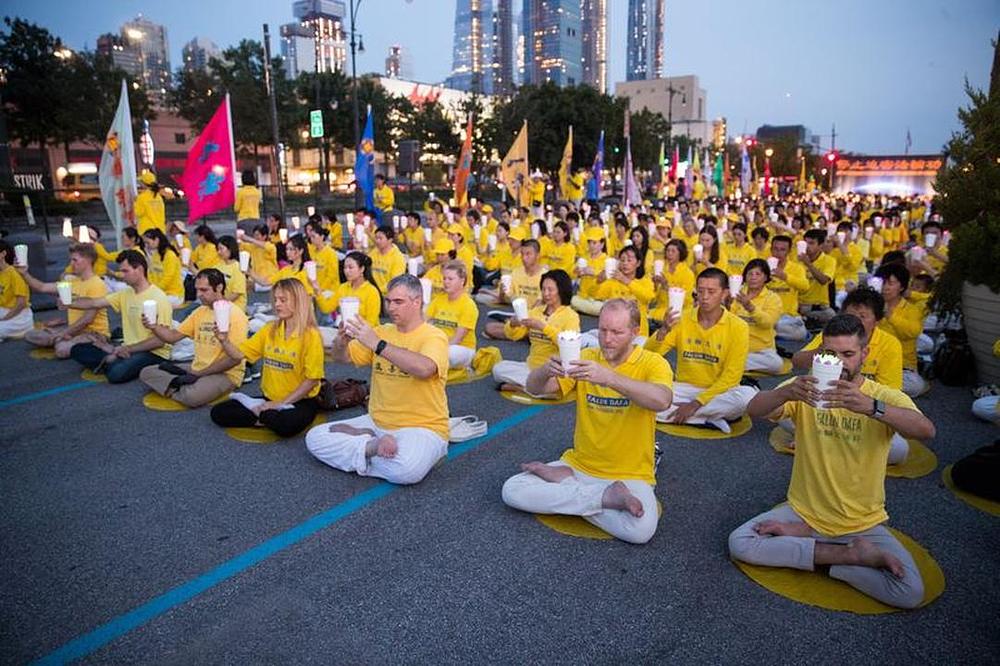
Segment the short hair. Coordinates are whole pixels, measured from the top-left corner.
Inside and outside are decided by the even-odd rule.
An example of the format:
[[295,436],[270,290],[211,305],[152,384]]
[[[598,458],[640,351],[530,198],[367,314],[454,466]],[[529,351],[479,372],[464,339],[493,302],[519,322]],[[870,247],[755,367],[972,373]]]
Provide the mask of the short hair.
[[728,289],[729,283],[727,273],[720,269],[715,267],[708,267],[700,272],[697,277],[696,282],[702,279],[716,279],[721,289]]
[[666,245],[666,247],[676,247],[678,251],[680,263],[686,261],[688,254],[688,250],[687,246],[685,242],[679,239],[671,239]]
[[639,327],[641,322],[641,316],[637,302],[633,300],[628,300],[621,298],[613,298],[604,302],[600,310],[598,317],[603,314],[606,310],[616,310],[628,312],[630,326],[632,329]]
[[13,248],[8,242],[0,240],[0,256],[3,256],[4,260],[8,264],[14,264],[15,254]]
[[97,258],[97,253],[95,247],[92,243],[72,243],[69,248],[69,254],[76,254],[88,260],[92,264],[96,262]]
[[394,228],[390,225],[380,225],[375,231],[375,233],[381,233],[386,236],[387,239],[391,241],[395,238],[395,233]]
[[810,229],[805,232],[804,238],[808,240],[811,239],[819,244],[823,244],[826,240],[827,236],[827,231],[824,229]]
[[464,284],[466,282],[468,276],[465,264],[460,260],[454,259],[448,261],[442,265],[441,270],[444,271],[453,271],[462,279]]
[[909,287],[910,281],[910,274],[906,266],[898,263],[891,263],[880,266],[876,272],[875,276],[884,280],[890,277],[894,277],[900,283],[901,287],[904,291]]
[[256,175],[254,170],[243,170],[241,173],[242,184],[251,186],[256,185]]
[[764,227],[755,227],[750,234],[751,238],[757,238],[759,237],[766,241],[770,238],[770,234],[768,230]]
[[394,289],[398,287],[405,288],[411,298],[422,298],[423,294],[423,288],[420,279],[408,273],[404,273],[391,279],[387,285],[386,290],[387,294]]
[[133,268],[142,268],[144,275],[148,273],[148,265],[144,254],[136,250],[129,249],[122,252],[117,256],[116,261],[118,264],[126,263]]
[[836,315],[826,323],[822,331],[823,337],[835,337],[852,336],[857,337],[863,347],[867,342],[867,335],[863,324],[859,318],[854,315],[844,313]]
[[521,242],[521,248],[532,248],[536,253],[540,253],[540,245],[538,241],[534,239],[527,239]]
[[933,220],[929,220],[921,225],[921,233],[926,234],[929,229],[935,229],[940,232],[942,229],[942,225],[938,222]]
[[790,250],[792,243],[792,238],[786,235],[781,234],[775,235],[771,242],[772,247],[773,249],[774,244],[779,242],[787,244]]
[[906,256],[905,252],[898,250],[892,250],[884,254],[882,258],[881,265],[883,266],[891,264],[906,264]]
[[843,302],[841,308],[842,311],[846,311],[849,306],[865,307],[871,310],[877,320],[883,319],[885,312],[885,304],[884,299],[880,293],[868,287],[862,287],[849,292]]
[[207,268],[199,271],[196,275],[195,280],[205,278],[214,291],[220,285],[224,293],[226,286],[226,279],[224,274],[219,270],[215,268]]
[[568,274],[563,269],[554,269],[543,274],[540,279],[539,286],[546,280],[552,280],[556,285],[562,305],[570,305],[573,295],[573,287],[572,280]]
[[750,270],[755,269],[761,270],[765,276],[765,283],[770,282],[771,278],[771,273],[769,264],[764,260],[759,258],[755,258],[746,263],[742,274],[745,283]]
[[746,223],[741,222],[737,222],[732,226],[731,231],[738,231],[736,230],[742,231],[746,236],[748,231]]
[[930,290],[933,286],[935,282],[934,277],[927,273],[922,273],[913,277],[910,284],[920,284],[923,288]]

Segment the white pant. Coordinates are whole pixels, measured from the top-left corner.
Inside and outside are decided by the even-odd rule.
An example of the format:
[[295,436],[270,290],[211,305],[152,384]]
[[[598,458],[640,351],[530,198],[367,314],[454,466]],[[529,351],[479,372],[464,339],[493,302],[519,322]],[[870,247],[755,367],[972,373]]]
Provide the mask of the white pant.
[[[887,465],[896,465],[904,463],[907,460],[909,451],[909,442],[898,433],[894,433],[890,442],[890,449],[887,460]],[[780,427],[788,432],[794,437],[795,433],[795,429],[794,422],[789,419],[782,419],[777,423]]]
[[928,335],[924,333],[921,333],[917,340],[916,350],[919,355],[924,355],[931,354],[934,350],[934,340]]
[[571,302],[571,307],[578,312],[594,316],[598,316],[605,301],[595,299],[585,298],[577,295],[572,297]]
[[[575,470],[573,474],[557,483],[550,482],[530,473],[520,473],[508,479],[503,485],[502,496],[504,503],[518,510],[535,513],[576,515],[617,538],[630,543],[640,544],[648,542],[655,533],[659,517],[653,486],[642,481],[626,480],[621,481],[641,503],[644,511],[643,516],[638,518],[624,510],[606,509],[602,507],[603,493],[612,481],[591,476]],[[556,461],[547,464],[554,467],[568,467],[564,462]]]
[[975,400],[972,405],[972,411],[975,416],[981,419],[995,424],[1000,426],[1000,396],[988,396]]
[[[747,406],[758,390],[747,386],[736,386],[712,399],[684,423],[689,424],[712,424],[724,432],[731,432],[727,421],[739,419],[746,411]],[[657,413],[657,421],[666,423],[676,410],[678,405],[693,401],[705,389],[683,382],[675,382],[673,389],[673,404],[666,410]]]
[[168,295],[167,299],[171,306],[175,308],[183,304],[185,299],[183,297]]
[[[193,360],[195,355],[195,348],[194,341],[190,338],[184,338],[181,340],[172,344],[170,357],[171,361],[180,362],[185,362]],[[177,327],[176,321],[174,328]]]
[[475,348],[471,348],[460,345],[449,345],[449,364],[450,368],[462,367],[467,368],[470,364],[476,352]]
[[492,371],[494,382],[513,384],[521,387],[525,386],[530,371],[526,362],[512,361],[503,360],[499,362],[493,367]]
[[276,315],[261,314],[257,314],[250,319],[248,325],[248,329],[250,333],[257,333],[268,323],[277,319]]
[[795,341],[804,341],[807,337],[808,333],[804,322],[801,317],[782,314],[775,327],[777,336],[784,339]]
[[[14,317],[8,320],[0,321],[0,340],[9,337],[21,337],[29,331],[33,329],[34,324],[33,319],[33,314],[30,306],[27,306]],[[10,311],[9,309],[0,307],[0,317],[6,316]]]
[[745,367],[745,371],[755,371],[775,375],[781,372],[783,365],[783,359],[772,349],[749,353]]
[[109,293],[115,293],[124,290],[128,285],[124,282],[111,277],[105,276],[103,280],[107,288]]
[[902,389],[905,394],[911,397],[915,397],[921,395],[927,390],[928,386],[927,382],[919,374],[916,370],[903,368],[903,379]]
[[[447,442],[432,430],[426,428],[410,427],[393,430],[384,430],[378,427],[367,413],[354,418],[316,426],[307,432],[305,439],[307,448],[320,461],[339,470],[356,473],[362,476],[382,478],[396,484],[412,484],[420,482],[438,461],[447,454]],[[365,445],[374,437],[380,437],[387,434],[393,435],[398,445],[397,455],[389,459],[378,456],[365,457]],[[338,432],[331,432],[331,426],[347,425],[357,429],[370,430],[373,434],[352,435]]]

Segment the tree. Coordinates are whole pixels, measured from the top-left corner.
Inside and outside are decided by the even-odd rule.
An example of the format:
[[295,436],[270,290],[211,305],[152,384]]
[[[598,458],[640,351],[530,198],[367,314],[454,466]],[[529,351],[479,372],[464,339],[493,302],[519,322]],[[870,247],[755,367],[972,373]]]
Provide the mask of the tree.
[[443,107],[437,102],[426,102],[415,107],[401,128],[406,137],[421,141],[421,151],[426,161],[444,162],[457,159],[464,136],[464,123],[462,136],[455,132],[452,121],[445,115]]
[[652,112],[644,107],[640,112],[630,114],[630,132],[633,163],[637,169],[653,171],[658,161],[660,146],[667,134],[668,125],[666,119],[658,112]]

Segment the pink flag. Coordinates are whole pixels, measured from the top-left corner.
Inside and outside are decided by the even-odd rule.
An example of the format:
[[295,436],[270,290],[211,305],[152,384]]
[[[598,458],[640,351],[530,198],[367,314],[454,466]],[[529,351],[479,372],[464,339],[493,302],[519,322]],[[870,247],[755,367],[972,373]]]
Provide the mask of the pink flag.
[[225,99],[206,126],[189,152],[181,180],[189,206],[188,220],[193,221],[219,210],[231,208],[235,201],[235,159],[229,94]]

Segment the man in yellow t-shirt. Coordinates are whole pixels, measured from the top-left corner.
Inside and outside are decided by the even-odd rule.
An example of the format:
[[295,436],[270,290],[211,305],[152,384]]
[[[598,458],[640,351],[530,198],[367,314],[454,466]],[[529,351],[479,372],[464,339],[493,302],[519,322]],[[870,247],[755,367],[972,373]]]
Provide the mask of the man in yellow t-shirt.
[[[885,527],[885,468],[893,435],[926,440],[935,436],[935,427],[905,394],[865,378],[861,371],[869,351],[864,324],[852,315],[837,315],[823,328],[823,352],[841,359],[844,371],[832,390],[820,394],[813,376],[795,377],[774,390],[758,393],[747,408],[751,416],[793,420],[800,436],[787,495],[788,502],[751,519],[729,534],[729,547],[731,558],[757,565],[814,571],[817,565],[829,567],[829,575],[886,604],[901,608],[916,608],[925,595],[921,576],[910,554]],[[823,410],[816,406],[821,397],[828,405]]]
[[435,464],[446,455],[449,436],[449,411],[445,387],[449,366],[448,339],[445,333],[423,320],[422,283],[415,276],[404,274],[393,279],[388,286],[385,300],[391,323],[373,328],[358,316],[345,323],[345,334],[337,337],[333,349],[334,360],[359,366],[371,365],[372,371],[368,413],[355,418],[315,427],[306,434],[306,446],[316,458],[336,469],[384,479],[396,484],[412,484],[421,481]]
[[806,251],[798,254],[798,260],[804,268],[809,285],[808,289],[800,295],[799,313],[811,324],[822,325],[836,314],[830,306],[829,285],[834,279],[836,271],[836,260],[831,256],[824,253],[822,248],[826,240],[827,231],[821,229],[810,229],[805,233]]
[[374,248],[367,253],[371,260],[371,273],[374,280],[381,293],[385,293],[388,283],[394,278],[406,272],[407,268],[407,260],[398,247],[394,244],[395,232],[391,224],[384,224],[377,229],[374,236]]
[[70,352],[72,358],[94,372],[104,372],[109,383],[123,383],[136,379],[144,367],[169,360],[171,349],[170,344],[164,344],[147,330],[143,323],[144,303],[148,301],[155,303],[157,323],[169,326],[172,322],[172,305],[163,291],[149,282],[146,276],[147,265],[145,255],[135,250],[127,250],[119,256],[119,266],[126,288],[101,298],[74,298],[68,308],[83,310],[110,308],[121,314],[123,342],[117,346],[97,341],[75,345]]
[[767,287],[781,298],[783,309],[775,328],[777,337],[795,341],[804,341],[809,335],[804,321],[799,312],[799,297],[810,287],[802,264],[791,258],[792,238],[785,235],[776,235],[771,243],[771,256],[778,261],[770,261],[772,278]]
[[386,184],[384,175],[378,174],[375,177],[375,186],[373,196],[375,207],[384,213],[391,212],[395,206],[395,202],[394,191]]
[[[53,347],[57,358],[66,359],[70,357],[70,350],[77,344],[97,341],[105,344],[110,333],[106,309],[84,311],[70,310],[65,325],[62,321],[46,322],[44,329],[31,329],[25,335],[25,341],[40,347]],[[69,246],[70,266],[76,279],[69,281],[72,297],[80,298],[103,298],[108,292],[106,284],[97,274],[94,267],[98,257],[94,244],[82,243]],[[21,274],[31,288],[39,293],[58,294],[58,283],[44,283],[29,274],[26,267],[18,267]]]
[[635,302],[611,298],[601,309],[598,326],[600,347],[583,350],[580,360],[565,366],[556,356],[530,373],[526,388],[533,394],[576,394],[576,420],[573,447],[565,451],[559,460],[548,463],[532,462],[521,465],[523,472],[505,481],[502,492],[503,501],[509,506],[526,512],[577,515],[621,540],[638,544],[649,542],[655,532],[659,518],[654,490],[655,480],[654,454],[655,414],[671,405],[672,371],[665,359],[632,344],[639,330],[639,311]]
[[749,352],[749,331],[747,323],[721,306],[729,294],[728,277],[722,269],[711,267],[702,271],[696,279],[697,307],[685,310],[679,315],[672,311],[657,334],[650,336],[644,347],[648,350],[661,355],[677,349],[677,381],[674,388],[674,405],[656,415],[658,421],[685,424],[709,424],[726,433],[730,432],[729,422],[740,418],[745,412],[747,404],[756,392],[755,388],[740,385]]
[[252,232],[253,228],[260,223],[260,214],[261,192],[256,185],[256,173],[252,170],[243,170],[241,176],[242,184],[237,190],[234,205],[237,221],[237,227],[247,233]]
[[[168,343],[176,343],[187,337],[194,341],[194,362],[174,365],[165,369],[158,366],[147,366],[140,371],[139,379],[155,392],[192,408],[200,407],[228,394],[242,383],[245,362],[232,359],[227,355],[215,333],[216,323],[215,302],[226,301],[226,281],[222,271],[213,268],[200,271],[195,277],[195,291],[201,306],[194,310],[175,330],[155,322],[146,326],[159,339]],[[231,304],[229,311],[228,340],[234,345],[240,345],[248,338],[248,318],[241,308]]]

